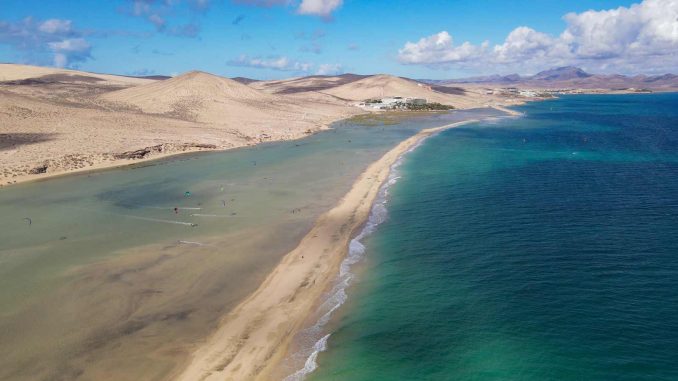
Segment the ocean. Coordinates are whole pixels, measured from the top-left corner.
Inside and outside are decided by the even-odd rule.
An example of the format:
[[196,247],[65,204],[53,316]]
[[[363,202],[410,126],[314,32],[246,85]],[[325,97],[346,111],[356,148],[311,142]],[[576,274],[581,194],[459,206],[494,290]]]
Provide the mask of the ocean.
[[307,361],[308,381],[350,380],[678,380],[678,94],[641,94],[637,95],[577,95],[521,106],[522,117],[501,119],[453,128],[430,138],[401,160],[375,209],[371,229],[352,250],[354,257],[340,280],[349,285],[339,307],[324,324],[315,349],[326,349]]
[[360,118],[335,123],[332,129],[299,140],[275,142],[221,152],[188,154],[126,167],[64,176],[0,188],[0,380],[81,379],[166,380],[171,372],[186,361],[194,344],[211,333],[225,314],[259,286],[284,255],[296,247],[320,215],[334,206],[368,165],[403,140],[423,129],[465,120],[500,115],[494,110],[481,109],[438,114]]

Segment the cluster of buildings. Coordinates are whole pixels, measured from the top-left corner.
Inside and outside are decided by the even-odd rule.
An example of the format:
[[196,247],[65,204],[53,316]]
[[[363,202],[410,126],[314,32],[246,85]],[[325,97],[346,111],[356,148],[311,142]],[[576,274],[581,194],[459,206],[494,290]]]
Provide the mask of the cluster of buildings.
[[508,97],[537,98],[550,98],[562,94],[581,94],[604,93],[616,92],[633,93],[642,93],[653,92],[648,89],[629,88],[613,89],[578,88],[555,88],[533,89],[524,89],[513,87],[506,87],[502,88],[485,89],[485,93],[489,95],[498,95]]
[[427,104],[427,100],[423,98],[417,98],[394,96],[396,97],[389,97],[378,99],[374,99],[363,102],[358,103],[357,106],[368,109],[379,110],[388,110],[406,108],[407,105],[423,105]]
[[543,97],[550,97],[549,90],[542,90],[522,89],[514,87],[505,87],[507,88],[494,89],[490,89],[486,90],[486,94],[491,95],[498,95],[518,97],[532,98]]

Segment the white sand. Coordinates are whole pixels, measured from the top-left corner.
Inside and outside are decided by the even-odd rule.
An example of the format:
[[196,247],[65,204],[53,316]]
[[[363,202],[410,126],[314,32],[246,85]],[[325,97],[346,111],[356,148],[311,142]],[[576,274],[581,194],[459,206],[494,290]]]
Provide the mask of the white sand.
[[352,188],[337,206],[320,217],[313,228],[294,251],[287,254],[258,290],[227,315],[214,335],[195,351],[190,363],[176,379],[184,381],[211,380],[268,380],[278,376],[276,367],[285,356],[291,339],[302,325],[323,293],[337,274],[339,266],[347,252],[349,242],[365,222],[380,188],[388,176],[391,166],[399,157],[423,138],[444,129],[471,122],[467,121],[441,127],[425,130],[402,142],[369,167],[354,184]]

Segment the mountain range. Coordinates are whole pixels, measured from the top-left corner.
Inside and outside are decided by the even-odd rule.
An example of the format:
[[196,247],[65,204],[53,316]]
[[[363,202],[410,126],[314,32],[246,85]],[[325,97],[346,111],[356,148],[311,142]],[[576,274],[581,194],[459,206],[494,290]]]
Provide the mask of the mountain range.
[[617,74],[591,74],[580,68],[572,66],[566,66],[542,71],[534,75],[522,76],[518,74],[481,76],[446,80],[419,80],[423,82],[440,86],[459,85],[478,85],[512,87],[557,88],[604,89],[622,90],[631,88],[657,90],[669,90],[678,88],[678,75],[668,74],[651,76],[643,75],[628,76]]

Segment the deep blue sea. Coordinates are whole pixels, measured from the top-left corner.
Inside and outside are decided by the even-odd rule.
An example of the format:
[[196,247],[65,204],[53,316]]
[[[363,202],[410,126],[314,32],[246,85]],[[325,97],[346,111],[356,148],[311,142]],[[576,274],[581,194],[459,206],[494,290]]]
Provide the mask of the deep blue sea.
[[576,95],[519,107],[524,116],[454,128],[429,139],[405,157],[397,172],[400,179],[387,190],[388,219],[362,241],[366,248],[363,260],[350,268],[354,274],[346,301],[325,328],[331,334],[317,360],[318,368],[307,378],[314,381],[341,380],[678,380],[678,94]]

